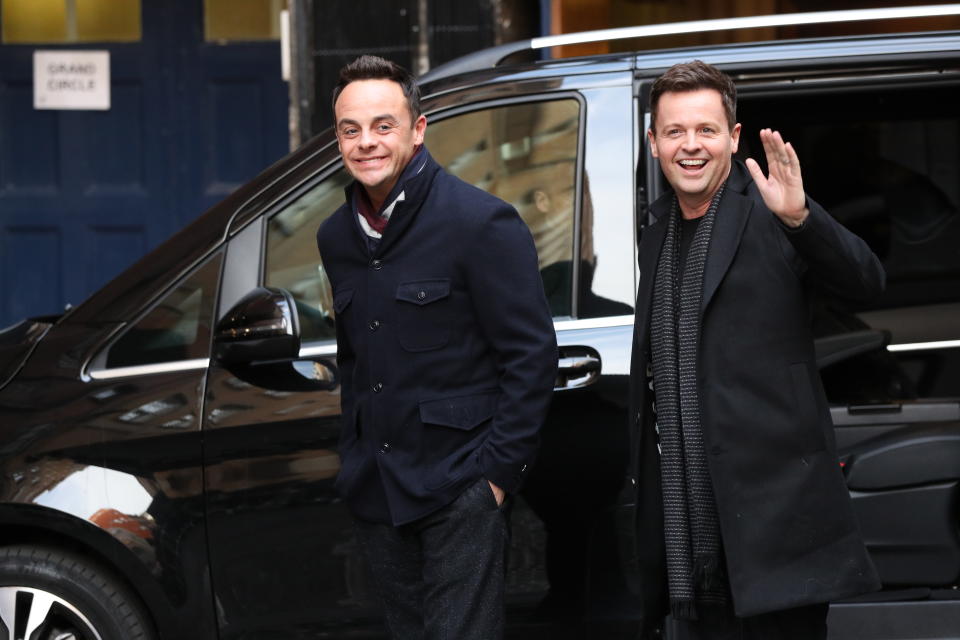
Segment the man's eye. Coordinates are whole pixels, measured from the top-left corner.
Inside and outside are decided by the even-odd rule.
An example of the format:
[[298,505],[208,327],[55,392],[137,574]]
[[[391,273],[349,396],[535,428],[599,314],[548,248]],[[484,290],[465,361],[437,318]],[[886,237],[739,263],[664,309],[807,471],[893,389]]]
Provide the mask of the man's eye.
[[391,125],[387,124],[379,124],[377,128],[379,132],[384,132],[388,131],[393,128],[392,127]]
[[353,128],[342,129],[341,134],[345,136],[353,136],[357,134],[358,130],[354,128]]
[[667,131],[667,136],[674,137],[680,136],[682,134],[681,130],[677,129],[671,129]]
[[711,135],[715,133],[714,129],[710,127],[702,127],[702,132],[706,134]]

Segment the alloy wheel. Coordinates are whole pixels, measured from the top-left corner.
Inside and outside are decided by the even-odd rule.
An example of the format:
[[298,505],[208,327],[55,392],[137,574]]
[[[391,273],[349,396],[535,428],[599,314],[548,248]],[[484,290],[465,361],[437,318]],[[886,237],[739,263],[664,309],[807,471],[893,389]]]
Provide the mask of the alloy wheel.
[[86,617],[71,603],[49,592],[29,587],[15,586],[1,586],[0,591],[0,621],[6,629],[7,640],[104,640]]

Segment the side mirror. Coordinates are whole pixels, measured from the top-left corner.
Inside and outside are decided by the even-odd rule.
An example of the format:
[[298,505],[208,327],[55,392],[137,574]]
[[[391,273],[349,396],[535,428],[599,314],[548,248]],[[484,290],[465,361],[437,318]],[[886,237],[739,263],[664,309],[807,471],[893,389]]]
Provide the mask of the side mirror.
[[262,388],[284,391],[307,391],[332,390],[339,386],[339,372],[334,362],[327,358],[299,359],[300,343],[300,327],[294,299],[287,290],[276,288],[256,288],[240,299],[217,325],[214,334],[214,358],[226,369],[241,380]]
[[297,358],[300,348],[300,328],[294,300],[291,294],[283,289],[258,287],[242,297],[216,326],[214,337],[214,357],[224,364],[248,364],[258,361],[272,361]]

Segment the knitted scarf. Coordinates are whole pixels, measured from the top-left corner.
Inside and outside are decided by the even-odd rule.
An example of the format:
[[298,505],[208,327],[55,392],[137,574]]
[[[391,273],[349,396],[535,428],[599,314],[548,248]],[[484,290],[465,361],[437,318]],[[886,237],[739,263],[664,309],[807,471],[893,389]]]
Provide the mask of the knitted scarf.
[[656,419],[661,451],[661,471],[668,581],[671,611],[676,618],[697,620],[697,605],[704,603],[723,604],[726,600],[726,581],[723,570],[720,529],[706,456],[700,417],[700,400],[697,385],[697,357],[700,329],[699,317],[706,259],[716,212],[725,188],[725,182],[714,196],[707,212],[698,225],[682,269],[680,263],[680,218],[678,200],[674,197],[655,279],[652,305],[651,340]]

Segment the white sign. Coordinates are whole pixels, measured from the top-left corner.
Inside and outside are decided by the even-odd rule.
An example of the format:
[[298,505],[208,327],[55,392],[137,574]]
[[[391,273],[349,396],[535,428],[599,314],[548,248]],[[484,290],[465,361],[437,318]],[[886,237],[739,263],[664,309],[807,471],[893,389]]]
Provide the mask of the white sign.
[[110,110],[110,59],[108,51],[84,51],[49,50],[45,51],[34,51],[34,109],[95,110]]

